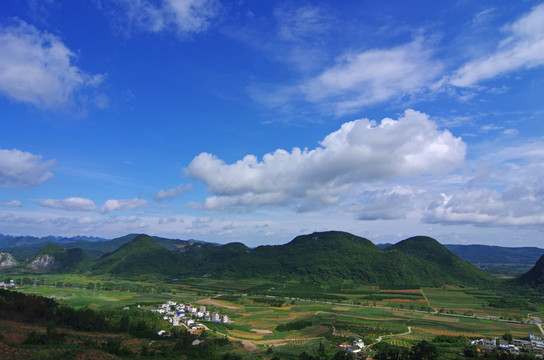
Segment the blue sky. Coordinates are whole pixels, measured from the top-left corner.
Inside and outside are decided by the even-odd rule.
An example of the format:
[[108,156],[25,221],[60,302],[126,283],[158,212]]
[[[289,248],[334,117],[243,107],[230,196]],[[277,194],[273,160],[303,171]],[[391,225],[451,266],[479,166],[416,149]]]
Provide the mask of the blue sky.
[[135,232],[184,239],[192,238],[222,243],[241,241],[250,246],[285,243],[300,234],[326,230],[344,230],[380,243],[393,242],[418,234],[429,235],[444,243],[473,243],[509,246],[543,246],[544,211],[544,3],[537,1],[373,2],[369,1],[311,2],[288,1],[150,0],[27,1],[3,0],[0,5],[0,233],[16,235],[91,235],[111,238]]

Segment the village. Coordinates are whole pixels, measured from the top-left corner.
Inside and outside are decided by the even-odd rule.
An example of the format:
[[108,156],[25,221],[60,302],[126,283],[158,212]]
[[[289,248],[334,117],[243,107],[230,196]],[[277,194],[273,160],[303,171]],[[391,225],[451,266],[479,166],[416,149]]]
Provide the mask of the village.
[[[190,304],[183,304],[172,301],[167,301],[166,303],[162,304],[156,309],[150,311],[164,315],[163,320],[168,321],[173,326],[184,326],[192,333],[196,335],[200,334],[201,331],[207,329],[207,327],[197,321],[202,321],[228,323],[229,319],[226,314],[222,315],[216,312],[210,312],[203,306],[196,307]],[[156,333],[161,336],[166,336],[167,332],[163,330],[160,330]]]
[[544,358],[544,339],[540,336],[529,333],[527,339],[515,339],[507,340],[496,337],[488,339],[480,339],[471,341],[471,345],[477,345],[480,352],[506,351],[511,354],[516,355],[520,355],[523,353],[532,353],[536,354],[537,358]]
[[5,281],[0,282],[0,288],[3,289],[15,289],[16,287],[15,280],[10,280],[9,283],[3,282]]

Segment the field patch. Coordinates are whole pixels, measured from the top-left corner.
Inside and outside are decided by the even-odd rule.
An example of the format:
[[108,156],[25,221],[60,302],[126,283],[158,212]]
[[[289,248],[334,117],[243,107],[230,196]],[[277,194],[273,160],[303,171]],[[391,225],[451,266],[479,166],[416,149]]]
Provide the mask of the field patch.
[[200,300],[196,301],[197,304],[204,305],[209,305],[227,309],[236,311],[240,311],[244,308],[240,306],[233,306],[232,304],[225,301],[212,299],[210,298]]
[[442,322],[457,323],[459,322],[459,318],[455,317],[439,316],[429,315],[425,315],[424,317],[423,315],[423,319]]
[[243,339],[255,340],[259,340],[263,338],[264,334],[256,333],[255,332],[232,329],[233,330],[228,330],[228,334],[236,338]]

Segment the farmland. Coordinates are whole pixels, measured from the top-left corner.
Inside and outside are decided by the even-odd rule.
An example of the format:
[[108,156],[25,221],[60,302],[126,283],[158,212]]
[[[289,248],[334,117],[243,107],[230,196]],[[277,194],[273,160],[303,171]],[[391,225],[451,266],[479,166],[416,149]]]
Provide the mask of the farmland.
[[[534,309],[502,309],[489,306],[487,300],[497,298],[496,293],[472,289],[463,289],[451,287],[413,289],[392,289],[344,284],[337,287],[315,285],[303,283],[264,283],[257,280],[237,281],[202,279],[189,279],[162,281],[154,279],[135,281],[68,275],[42,275],[29,279],[18,278],[16,282],[29,284],[18,288],[22,292],[42,295],[76,308],[88,308],[97,310],[131,308],[140,305],[143,311],[167,300],[203,305],[228,316],[230,320],[229,324],[213,323],[208,324],[211,331],[241,344],[249,357],[272,348],[275,354],[288,358],[294,358],[303,351],[314,353],[321,345],[328,352],[334,351],[334,345],[351,338],[362,338],[367,346],[380,342],[408,348],[423,340],[431,341],[437,336],[477,338],[499,336],[508,333],[515,337],[525,337],[529,333],[539,333],[539,327],[522,321],[529,317],[543,315]],[[305,326],[296,327],[297,322]]]

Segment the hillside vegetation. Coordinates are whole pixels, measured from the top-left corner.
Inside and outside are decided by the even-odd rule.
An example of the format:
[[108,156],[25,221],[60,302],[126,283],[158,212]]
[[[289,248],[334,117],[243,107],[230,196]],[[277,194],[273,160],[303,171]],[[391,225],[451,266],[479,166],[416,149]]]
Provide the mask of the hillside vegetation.
[[527,272],[521,275],[512,281],[514,284],[524,289],[529,289],[532,295],[540,296],[544,295],[544,256],[543,254],[533,267]]
[[281,278],[285,280],[299,280],[317,283],[332,283],[344,280],[354,281],[360,284],[377,285],[400,288],[409,288],[425,286],[440,286],[444,284],[485,287],[492,286],[497,280],[466,261],[462,260],[434,239],[427,237],[412,237],[382,250],[367,239],[339,231],[330,231],[298,236],[287,244],[274,246],[261,246],[251,249],[240,243],[232,243],[220,246],[210,244],[154,238],[147,235],[130,235],[101,244],[112,247],[112,242],[123,244],[92,262],[79,248],[65,249],[59,245],[49,244],[39,251],[33,260],[49,255],[54,258],[49,267],[45,266],[35,272],[77,272],[100,275],[107,274],[128,278],[152,275],[163,277],[204,277],[232,279],[257,278]]

